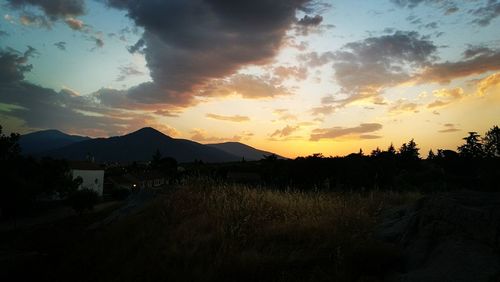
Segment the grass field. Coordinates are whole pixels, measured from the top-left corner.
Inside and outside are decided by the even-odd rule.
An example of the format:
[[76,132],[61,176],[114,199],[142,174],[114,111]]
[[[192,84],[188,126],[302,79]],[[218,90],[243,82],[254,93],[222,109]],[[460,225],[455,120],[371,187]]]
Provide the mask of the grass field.
[[371,234],[381,210],[416,200],[420,195],[413,193],[377,192],[356,193],[279,191],[266,188],[220,183],[205,179],[192,179],[186,181],[178,187],[157,197],[152,203],[140,212],[100,230],[81,232],[70,239],[58,234],[64,249],[51,267],[55,269],[44,274],[49,279],[91,281],[378,281],[398,264],[399,252],[393,247],[372,239]]

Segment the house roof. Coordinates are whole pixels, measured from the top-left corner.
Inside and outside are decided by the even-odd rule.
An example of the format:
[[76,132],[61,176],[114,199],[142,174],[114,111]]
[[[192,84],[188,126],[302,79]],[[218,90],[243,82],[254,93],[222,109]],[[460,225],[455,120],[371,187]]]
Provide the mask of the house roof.
[[74,170],[105,170],[98,164],[86,161],[72,161],[70,162],[69,163],[69,167]]

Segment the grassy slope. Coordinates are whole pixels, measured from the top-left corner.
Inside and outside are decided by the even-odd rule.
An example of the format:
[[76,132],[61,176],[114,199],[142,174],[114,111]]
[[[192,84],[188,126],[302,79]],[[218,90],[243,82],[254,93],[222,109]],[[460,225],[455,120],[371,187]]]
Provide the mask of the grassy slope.
[[321,192],[307,193],[250,188],[198,180],[186,183],[178,189],[158,198],[143,212],[113,225],[104,230],[88,234],[77,243],[72,245],[54,267],[59,270],[51,277],[85,281],[294,281],[357,281],[377,281],[398,259],[398,251],[390,247],[369,238],[378,212],[383,208],[414,200],[418,195],[381,192],[363,194],[353,193],[338,194]]

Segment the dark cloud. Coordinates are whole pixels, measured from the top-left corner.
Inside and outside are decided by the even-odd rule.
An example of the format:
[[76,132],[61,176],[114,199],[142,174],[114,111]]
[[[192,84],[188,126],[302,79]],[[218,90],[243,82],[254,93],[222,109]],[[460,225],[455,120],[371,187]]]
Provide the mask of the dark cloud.
[[59,49],[63,51],[66,50],[66,45],[67,43],[63,41],[58,42],[54,43],[54,47],[55,46]]
[[304,17],[297,21],[297,25],[304,26],[316,26],[320,25],[323,20],[323,17],[319,15],[316,15],[312,17],[308,15],[305,15]]
[[94,96],[81,96],[77,93],[69,89],[63,89],[59,92],[32,84],[23,80],[25,73],[31,70],[31,65],[27,63],[29,58],[37,51],[29,46],[27,51],[22,54],[12,49],[0,51],[0,103],[7,105],[9,109],[5,111],[0,111],[0,115],[21,120],[23,130],[34,130],[52,128],[57,128],[69,132],[76,132],[93,136],[122,134],[147,125],[153,126],[167,133],[176,131],[167,125],[156,123],[154,117],[148,113],[138,113],[111,108],[102,103]]
[[127,50],[131,53],[139,52],[142,53],[145,46],[145,41],[143,39],[139,39],[134,45],[128,47]]
[[412,9],[422,4],[428,5],[436,7],[442,11],[444,15],[450,15],[456,13],[461,9],[456,5],[460,2],[473,2],[476,7],[468,11],[469,14],[475,17],[471,22],[480,26],[486,26],[490,24],[493,20],[500,16],[500,1],[496,0],[474,1],[460,1],[438,0],[392,0],[390,1],[402,8],[408,8]]
[[458,128],[457,128],[455,124],[449,123],[447,123],[442,126],[445,127],[437,132],[444,133],[449,133],[453,132],[462,131]]
[[483,6],[476,9],[469,11],[473,15],[477,17],[472,22],[480,26],[485,26],[489,25],[492,21],[493,20],[499,16],[500,16],[500,2],[496,0],[488,0],[488,2]]
[[126,65],[128,66],[123,66],[119,68],[120,73],[116,81],[124,81],[127,77],[134,76],[142,75],[144,74],[143,72],[139,70],[133,65]]
[[101,48],[104,46],[104,42],[101,38],[97,37],[95,37],[93,38],[96,44],[96,47]]
[[426,83],[433,82],[445,84],[454,79],[471,75],[484,73],[490,71],[496,71],[500,70],[500,50],[493,50],[485,48],[472,48],[470,47],[464,52],[465,60],[454,62],[448,62],[433,64],[429,66],[420,74],[414,80],[419,83]]
[[448,7],[445,11],[445,15],[450,15],[455,13],[459,11],[459,8],[455,6],[450,6],[452,7]]
[[140,95],[131,95],[131,97],[154,103],[166,102],[176,104],[178,96],[182,99],[178,103],[183,104],[201,88],[212,80],[225,77],[232,74],[245,65],[266,63],[275,55],[283,44],[286,32],[296,21],[295,14],[297,10],[308,8],[309,0],[243,1],[213,0],[186,1],[176,0],[164,1],[108,0],[107,4],[113,7],[126,10],[129,17],[140,27],[145,30],[140,42],[129,49],[134,52],[142,48],[153,80],[152,85],[145,85],[149,90]]
[[496,52],[495,51],[485,46],[479,46],[469,45],[467,49],[463,52],[463,55],[465,59],[470,59],[477,56],[482,55],[492,55]]
[[436,22],[431,22],[429,23],[424,25],[425,28],[430,29],[437,29],[438,27],[438,23]]
[[28,48],[24,53],[20,53],[12,49],[0,50],[0,84],[5,84],[13,82],[17,82],[24,79],[24,73],[31,71],[32,65],[28,63],[28,58],[36,53],[36,49],[28,45]]
[[[247,99],[254,99],[271,98],[279,96],[286,96],[292,94],[286,87],[279,85],[277,80],[269,77],[241,74],[238,74],[225,79],[217,80],[213,80],[210,84],[206,86],[196,94],[200,96],[211,97],[237,95]],[[192,97],[192,95],[188,93],[187,98]]]
[[277,83],[281,83],[286,80],[292,78],[293,78],[297,81],[305,80],[308,76],[308,72],[306,67],[288,66],[280,66],[273,68],[274,79]]
[[296,33],[299,35],[305,36],[312,32],[322,32],[325,28],[329,29],[335,27],[334,25],[321,25],[323,18],[321,15],[317,15],[313,16],[305,15],[304,17],[296,21],[295,28]]
[[158,91],[154,83],[144,83],[137,86],[135,86],[127,90],[120,90],[107,88],[103,88],[90,95],[93,97],[103,105],[107,107],[123,109],[144,110],[154,110],[160,107],[169,112],[177,110],[177,107],[185,107],[195,105],[195,101],[191,95],[168,96],[171,100],[164,100],[161,104],[157,101],[150,101],[146,99],[154,95],[148,93]]
[[309,140],[313,141],[317,141],[321,139],[334,139],[347,136],[356,138],[367,139],[373,139],[377,135],[368,135],[365,133],[370,133],[378,131],[384,127],[378,123],[363,123],[358,126],[354,127],[337,127],[322,129],[317,129],[313,130]]
[[69,17],[78,16],[84,14],[85,10],[85,5],[84,0],[6,0],[12,8],[21,9],[27,6],[34,6],[40,8],[51,20],[62,19]]
[[0,90],[2,94],[0,97],[0,102],[9,105],[17,106],[8,112],[8,116],[17,118],[23,120],[23,127],[30,129],[36,129],[57,128],[63,130],[85,132],[92,135],[122,133],[131,127],[138,127],[148,122],[146,117],[140,115],[112,110],[104,108],[85,97],[75,95],[69,91],[63,91],[57,92],[53,90],[34,85],[26,82],[18,82],[9,84],[0,84]]
[[452,14],[458,11],[458,7],[457,6],[456,1],[442,0],[389,0],[398,6],[402,8],[408,8],[412,9],[420,5],[421,4],[431,5],[432,6],[437,7],[443,11],[443,14],[447,15]]
[[52,22],[44,16],[32,14],[32,13],[25,12],[25,13],[20,16],[19,20],[22,25],[27,26],[33,26],[41,28],[51,29],[52,27]]
[[319,67],[331,62],[335,58],[334,53],[330,52],[325,52],[321,54],[319,54],[316,52],[309,52],[311,53],[299,54],[297,57],[298,60],[305,63],[306,64],[310,67]]
[[398,31],[391,35],[385,35],[378,37],[371,37],[361,41],[352,42],[345,45],[341,50],[334,53],[334,61],[335,77],[338,83],[341,87],[341,93],[349,95],[347,98],[337,101],[340,106],[348,104],[357,100],[374,99],[382,91],[386,88],[408,80],[414,75],[416,71],[429,65],[435,58],[436,46],[426,38],[421,36],[416,32],[410,32]]

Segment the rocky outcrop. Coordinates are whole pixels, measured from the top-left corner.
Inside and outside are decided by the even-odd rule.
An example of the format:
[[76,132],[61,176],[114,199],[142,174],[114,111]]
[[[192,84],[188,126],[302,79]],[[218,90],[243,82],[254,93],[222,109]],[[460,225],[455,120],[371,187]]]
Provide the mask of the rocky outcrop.
[[391,275],[387,280],[392,281],[500,281],[500,193],[492,193],[464,191],[427,196],[412,205],[387,211],[382,215],[382,222],[376,233],[378,238],[397,244],[404,250],[403,272]]

